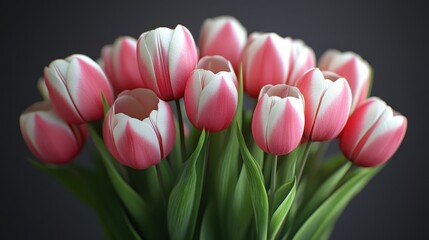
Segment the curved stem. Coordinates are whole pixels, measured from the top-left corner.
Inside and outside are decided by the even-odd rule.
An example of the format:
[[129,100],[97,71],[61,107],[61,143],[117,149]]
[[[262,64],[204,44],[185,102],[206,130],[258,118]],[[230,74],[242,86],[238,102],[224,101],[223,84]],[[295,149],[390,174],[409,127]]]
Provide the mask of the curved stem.
[[301,163],[299,171],[297,177],[297,185],[299,185],[303,172],[303,171],[305,167],[306,162],[310,151],[311,141],[308,141],[305,146],[305,148],[301,159]]
[[274,205],[273,207],[275,194],[276,186],[276,179],[277,165],[278,155],[274,155],[274,158],[272,163],[271,174],[270,192],[269,197],[269,203],[270,213],[271,215],[274,211]]
[[186,157],[187,156],[186,151],[185,139],[184,132],[184,128],[182,114],[180,102],[179,100],[175,100],[176,107],[177,111],[179,128],[180,139],[181,149],[181,154],[182,162],[186,161],[187,160]]

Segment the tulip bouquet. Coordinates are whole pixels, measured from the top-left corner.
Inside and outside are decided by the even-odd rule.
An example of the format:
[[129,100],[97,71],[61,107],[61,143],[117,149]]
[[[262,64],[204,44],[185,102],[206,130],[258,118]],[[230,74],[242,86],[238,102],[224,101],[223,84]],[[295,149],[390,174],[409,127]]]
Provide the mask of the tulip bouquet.
[[[244,27],[233,17],[223,16],[206,20],[202,25],[198,49],[191,34],[186,27],[179,25],[174,29],[159,28],[143,33],[137,40],[131,37],[120,37],[113,44],[103,47],[98,63],[86,56],[77,54],[53,61],[44,70],[44,77],[38,82],[44,101],[33,104],[19,117],[23,137],[30,150],[40,161],[29,160],[35,166],[57,178],[81,200],[96,212],[107,239],[328,239],[337,219],[350,201],[382,167],[398,148],[406,132],[407,120],[379,98],[370,97],[371,69],[368,63],[355,53],[329,50],[316,63],[314,51],[301,40],[280,37],[277,33],[253,33],[248,36]],[[92,159],[83,163],[71,162],[81,151],[89,135],[92,140],[87,147]],[[329,142],[337,138],[342,154],[324,156]]]

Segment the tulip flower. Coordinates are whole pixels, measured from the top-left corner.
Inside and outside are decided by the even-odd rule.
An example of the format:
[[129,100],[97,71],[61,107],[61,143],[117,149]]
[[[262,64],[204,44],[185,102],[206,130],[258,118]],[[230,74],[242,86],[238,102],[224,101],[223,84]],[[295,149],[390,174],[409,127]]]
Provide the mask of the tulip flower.
[[221,56],[208,56],[202,58],[197,65],[197,69],[193,71],[187,83],[184,100],[187,114],[192,124],[199,129],[204,129],[211,132],[218,132],[228,127],[233,120],[237,107],[238,97],[236,76],[230,62]]
[[297,81],[302,75],[305,72],[309,69],[315,67],[315,56],[314,51],[301,40],[299,39],[291,39],[292,44],[291,61],[291,70],[286,82],[287,85],[295,86]]
[[160,100],[151,90],[139,88],[141,89],[126,90],[119,95],[111,107],[106,116],[103,126],[103,137],[107,147],[112,155],[122,164],[137,169],[145,169],[157,164],[160,160],[166,157],[173,149],[175,138],[175,126],[172,112],[168,103]]
[[238,70],[240,62],[240,57],[243,49],[246,43],[247,31],[238,20],[230,16],[221,16],[214,18],[209,18],[204,21],[201,28],[199,42],[200,56],[203,57],[205,56],[220,55],[224,57],[230,61],[235,70]]
[[276,155],[283,155],[289,153],[297,147],[301,140],[303,134],[305,118],[304,117],[304,99],[298,88],[282,84],[273,86],[269,85],[264,86],[261,90],[257,104],[253,115],[252,124],[252,131],[255,142],[263,151]]
[[158,97],[165,101],[177,100],[184,96],[184,91],[186,86],[186,82],[191,72],[195,69],[198,59],[197,51],[193,37],[187,28],[179,24],[174,30],[163,27],[143,33],[138,40],[137,47],[137,57],[140,73],[146,87],[154,91]]
[[352,92],[352,101],[351,114],[355,108],[367,98],[368,93],[370,85],[370,81],[371,71],[370,65],[358,55],[352,52],[341,52],[337,50],[327,50],[321,57],[319,63],[319,68],[323,71],[331,71],[336,73],[345,78],[348,82]]
[[111,84],[117,94],[125,90],[130,90],[136,88],[140,88],[144,87],[143,81],[141,78],[137,62],[137,40],[131,37],[124,36],[116,39],[113,45],[107,45],[102,48],[101,57],[103,64],[103,68],[105,72],[108,77]]
[[45,163],[54,164],[64,164],[70,162],[81,150],[85,142],[87,134],[86,129],[80,126],[69,124],[59,117],[53,109],[50,103],[46,101],[44,102],[38,102],[32,105],[23,112],[20,117],[20,126],[22,135],[27,145],[34,155],[40,160]]
[[243,80],[244,90],[252,97],[257,97],[262,87],[268,84],[284,84],[289,76],[290,68],[290,62],[292,47],[292,43],[290,39],[285,39],[274,33],[255,33],[250,36],[247,44],[243,51],[242,58],[241,58],[243,70]]
[[322,72],[317,67],[309,70],[298,80],[297,85],[305,99],[305,123],[304,136],[312,141],[325,141],[334,139],[338,136],[346,123],[349,115],[351,104],[351,90],[346,80],[335,73],[329,72]]
[[101,119],[104,114],[103,109],[102,92],[109,104],[113,102],[113,92],[106,76],[98,64],[86,56],[82,55],[72,55],[65,59],[58,59],[50,63],[48,67],[45,67],[44,74],[45,80],[53,107],[60,116],[68,122],[78,124],[90,121]]
[[349,159],[356,165],[363,167],[372,167],[380,165],[384,163],[393,156],[404,138],[407,126],[407,118],[392,110],[392,108],[379,98],[371,97],[362,103],[354,112],[350,117],[339,138],[340,147],[345,156]]

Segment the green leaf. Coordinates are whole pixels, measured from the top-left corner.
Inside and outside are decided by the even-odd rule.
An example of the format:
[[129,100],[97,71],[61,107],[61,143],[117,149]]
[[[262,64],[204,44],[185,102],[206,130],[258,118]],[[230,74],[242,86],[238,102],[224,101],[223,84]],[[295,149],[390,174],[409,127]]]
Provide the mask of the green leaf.
[[203,217],[202,220],[200,235],[199,239],[208,240],[214,240],[221,239],[220,235],[221,233],[218,228],[216,219],[217,217],[217,211],[216,207],[214,203],[210,203],[207,207]]
[[333,171],[331,175],[322,183],[312,195],[308,197],[309,200],[299,212],[299,215],[296,220],[295,223],[299,226],[310,216],[325,199],[327,199],[337,186],[339,182],[343,179],[344,176],[350,168],[352,164],[346,160],[343,165],[340,165],[336,171]]
[[84,203],[93,208],[94,203],[89,190],[86,184],[82,174],[72,165],[63,165],[65,166],[56,165],[44,164],[32,159],[28,159],[29,163],[35,167],[50,175],[60,182],[80,200]]
[[244,164],[246,170],[248,183],[250,190],[250,196],[252,204],[255,217],[255,221],[257,234],[257,239],[266,239],[268,230],[268,199],[266,191],[264,186],[264,182],[262,174],[260,167],[249,151],[245,143],[245,141],[239,127],[237,125],[237,135],[240,146],[240,151],[243,158]]
[[235,188],[231,203],[230,204],[228,210],[228,218],[226,219],[227,227],[227,239],[246,239],[245,236],[251,232],[253,233],[253,231],[249,231],[249,227],[252,220],[252,213],[253,213],[251,201],[247,201],[250,197],[246,171],[244,165],[242,168],[237,182]]
[[92,126],[88,125],[90,132],[92,138],[101,156],[102,161],[105,167],[112,184],[116,192],[126,208],[128,213],[136,223],[140,231],[139,232],[149,239],[157,239],[161,237],[166,233],[162,228],[164,226],[158,222],[157,216],[153,213],[151,211],[141,196],[133,189],[128,184],[117,171],[112,162],[115,161],[108,151],[103,141]]
[[296,180],[293,180],[293,182],[287,183],[282,186],[276,191],[274,201],[274,205],[276,209],[271,219],[269,227],[269,239],[275,239],[279,232],[288,214],[296,195]]
[[376,168],[360,168],[350,173],[350,174],[339,188],[320,206],[300,228],[293,238],[293,240],[301,240],[320,239],[326,236],[325,230],[329,228],[354,196],[357,195],[372,178],[376,174],[381,170],[381,166]]
[[122,207],[120,200],[117,197],[112,187],[108,178],[102,172],[98,172],[75,165],[70,164],[62,166],[54,165],[46,165],[30,159],[29,162],[34,166],[57,179],[61,183],[81,200],[94,210],[98,217],[102,227],[106,239],[132,239],[139,240],[141,239],[134,227],[130,222]]
[[102,100],[103,105],[104,115],[106,115],[110,108],[110,106],[103,92],[101,92]]
[[230,204],[233,195],[234,189],[238,179],[239,151],[239,147],[238,142],[235,136],[235,124],[232,124],[226,132],[223,139],[219,139],[219,142],[222,142],[222,148],[215,152],[216,151],[211,152],[210,155],[212,159],[210,163],[214,172],[214,178],[210,178],[211,182],[210,185],[216,190],[215,194],[215,198],[218,204],[218,211],[220,216],[224,221],[227,217],[227,209]]
[[205,131],[202,131],[198,144],[195,150],[187,161],[178,181],[172,191],[168,202],[167,217],[168,227],[171,240],[172,239],[192,239],[193,231],[192,226],[196,215],[192,212],[199,208],[199,199],[197,186],[198,176],[196,163],[200,155],[201,150],[204,144],[205,136]]
[[243,79],[242,64],[240,64],[240,69],[238,87],[238,97],[237,110],[234,119],[232,123],[237,122],[239,123],[239,127],[243,126],[242,125],[243,119],[243,91]]

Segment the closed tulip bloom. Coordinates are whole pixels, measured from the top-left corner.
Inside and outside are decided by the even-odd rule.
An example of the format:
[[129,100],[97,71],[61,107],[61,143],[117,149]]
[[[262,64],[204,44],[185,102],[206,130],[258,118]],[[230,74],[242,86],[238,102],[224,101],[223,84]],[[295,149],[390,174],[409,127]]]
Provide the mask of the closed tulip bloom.
[[198,59],[197,51],[193,37],[187,28],[179,24],[174,30],[168,28],[162,27],[143,33],[138,40],[137,49],[137,56],[140,73],[146,87],[154,91],[158,97],[165,101],[177,100],[183,97],[187,79],[196,66]]
[[122,164],[137,169],[145,169],[157,164],[160,160],[166,157],[173,149],[175,138],[175,126],[172,112],[168,103],[160,100],[151,90],[139,88],[141,89],[127,90],[121,93],[117,98],[106,115],[103,127],[103,137],[107,147],[112,155]]
[[319,68],[323,71],[331,71],[336,73],[345,78],[348,82],[352,92],[352,101],[351,114],[355,108],[367,98],[368,93],[370,85],[371,68],[369,64],[357,54],[352,52],[341,52],[337,50],[327,50],[321,57],[319,63]]
[[330,72],[322,72],[317,67],[309,70],[298,80],[297,85],[305,99],[305,123],[304,136],[312,141],[326,141],[336,138],[340,133],[347,121],[349,114],[352,100],[350,87],[345,79],[334,73]]
[[315,67],[315,56],[314,51],[301,40],[299,39],[294,39],[290,41],[292,41],[291,62],[291,68],[289,76],[286,83],[288,85],[295,86],[297,81],[302,75],[305,72],[309,69]]
[[199,62],[196,70],[193,71],[187,83],[184,100],[187,115],[191,123],[198,129],[204,129],[211,132],[217,132],[227,128],[233,120],[237,107],[238,97],[236,76],[230,62],[220,56],[208,56],[202,58]]
[[298,88],[282,84],[273,86],[269,85],[264,86],[261,90],[257,104],[253,115],[252,124],[252,131],[255,142],[263,151],[276,155],[281,155],[288,154],[297,147],[301,140],[304,128],[304,99]]
[[404,138],[407,126],[407,118],[396,112],[382,100],[375,97],[371,97],[361,104],[350,117],[339,138],[340,147],[345,156],[349,159],[356,165],[364,167],[372,167],[380,165],[384,163],[393,156]]
[[40,160],[45,163],[54,164],[64,164],[70,162],[81,150],[85,142],[87,132],[85,128],[75,125],[69,124],[59,117],[53,109],[49,102],[37,102],[28,108],[20,117],[20,126],[22,135],[27,145],[34,155]]
[[224,57],[230,61],[234,69],[238,70],[240,62],[240,57],[243,49],[246,43],[247,31],[239,21],[233,17],[229,16],[220,16],[213,18],[209,18],[204,21],[200,33],[199,44],[200,56],[203,57],[205,56],[220,55]]
[[268,84],[273,84],[271,85],[286,83],[290,70],[290,63],[292,47],[292,43],[290,39],[285,39],[274,33],[253,33],[249,38],[249,40],[243,52],[241,60],[243,65],[243,80],[244,90],[252,97],[257,97],[262,87]]
[[144,87],[143,81],[140,74],[137,62],[137,40],[131,37],[125,36],[116,39],[113,45],[108,45],[103,47],[101,54],[101,59],[103,63],[103,68],[112,86],[117,94],[125,90],[130,90],[136,88],[140,88]]
[[44,74],[45,80],[48,90],[51,102],[54,108],[60,116],[68,122],[78,124],[90,121],[101,119],[104,114],[103,110],[102,93],[104,94],[108,103],[112,103],[114,98],[112,89],[105,74],[98,64],[86,56],[82,55],[72,55],[65,59],[58,59],[50,63],[48,67],[45,67]]

